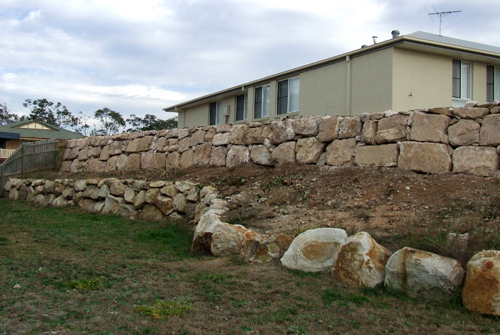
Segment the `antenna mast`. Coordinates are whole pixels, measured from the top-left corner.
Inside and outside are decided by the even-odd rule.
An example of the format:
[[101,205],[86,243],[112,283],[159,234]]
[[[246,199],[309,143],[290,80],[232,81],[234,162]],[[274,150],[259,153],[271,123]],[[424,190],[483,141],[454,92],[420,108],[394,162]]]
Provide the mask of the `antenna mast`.
[[442,11],[438,12],[434,7],[435,12],[431,13],[428,13],[429,16],[434,15],[438,15],[439,17],[439,34],[441,37],[441,29],[442,21],[442,17],[445,16],[455,13],[457,13],[461,12],[461,10],[455,11]]

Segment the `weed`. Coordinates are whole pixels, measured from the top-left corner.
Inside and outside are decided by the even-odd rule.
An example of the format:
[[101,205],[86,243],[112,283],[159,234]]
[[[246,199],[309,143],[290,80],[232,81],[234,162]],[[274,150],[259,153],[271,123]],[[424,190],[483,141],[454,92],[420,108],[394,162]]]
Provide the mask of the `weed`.
[[288,327],[288,334],[295,334],[306,335],[310,335],[310,333],[305,330],[307,329],[303,326],[298,326],[292,325]]
[[321,297],[323,301],[324,305],[328,306],[335,302],[339,302],[343,304],[354,303],[357,307],[371,300],[365,296],[348,293],[342,294],[338,288],[330,288],[332,289],[327,289],[323,291]]
[[267,178],[260,183],[260,188],[265,192],[263,193],[268,193],[271,189],[283,186],[284,184],[283,179],[284,177],[280,175],[281,176],[274,176],[271,178]]
[[10,244],[10,240],[9,239],[4,237],[0,237],[0,246],[6,246]]
[[144,304],[136,309],[143,315],[148,316],[152,316],[157,319],[162,319],[174,316],[180,316],[185,314],[192,310],[194,307],[186,302],[181,302],[173,300],[160,300],[162,301],[157,301],[152,305],[148,306]]
[[235,276],[231,274],[225,273],[211,273],[209,274],[204,274],[199,276],[200,279],[206,281],[213,283],[220,283],[227,282],[230,280],[234,279]]
[[315,272],[309,272],[297,269],[288,269],[288,272],[292,273],[292,274],[301,278],[307,277],[320,278],[321,276],[319,273]]
[[102,288],[102,284],[100,278],[97,278],[93,277],[95,278],[91,278],[85,279],[87,278],[79,279],[75,279],[65,283],[62,284],[69,289],[72,289],[82,291],[95,290],[99,290]]
[[230,175],[220,179],[216,182],[216,186],[229,186],[242,187],[245,183],[246,179],[242,177],[234,175]]

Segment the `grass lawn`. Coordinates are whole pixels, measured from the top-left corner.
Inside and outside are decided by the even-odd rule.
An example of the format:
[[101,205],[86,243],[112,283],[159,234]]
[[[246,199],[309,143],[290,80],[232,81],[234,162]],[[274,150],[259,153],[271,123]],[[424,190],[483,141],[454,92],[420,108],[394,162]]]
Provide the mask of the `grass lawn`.
[[425,304],[378,289],[354,290],[337,285],[328,274],[314,274],[287,270],[276,263],[249,265],[240,262],[237,257],[218,258],[190,254],[191,229],[181,222],[153,223],[129,220],[113,216],[94,215],[71,209],[42,208],[33,204],[0,199],[0,334],[365,334],[500,334],[500,319],[470,314],[462,309],[459,303],[442,306]]

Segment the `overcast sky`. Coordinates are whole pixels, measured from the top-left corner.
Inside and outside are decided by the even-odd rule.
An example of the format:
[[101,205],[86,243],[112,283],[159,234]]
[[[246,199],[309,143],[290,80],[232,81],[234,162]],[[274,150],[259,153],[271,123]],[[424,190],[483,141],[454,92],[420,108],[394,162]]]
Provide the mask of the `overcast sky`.
[[500,4],[498,0],[349,0],[252,0],[33,0],[0,0],[0,101],[7,104],[12,113],[29,114],[22,104],[26,99],[46,98],[51,101],[60,102],[76,115],[80,111],[89,116],[101,107],[109,107],[125,116],[152,114],[165,119],[176,115],[163,112],[162,108],[206,94],[356,49],[365,44],[372,44],[372,35],[378,35],[378,42],[391,38],[390,32],[396,28],[403,34],[419,31],[439,33],[439,16],[429,16],[427,12],[459,10],[463,12],[443,17],[442,35],[496,46],[500,46]]

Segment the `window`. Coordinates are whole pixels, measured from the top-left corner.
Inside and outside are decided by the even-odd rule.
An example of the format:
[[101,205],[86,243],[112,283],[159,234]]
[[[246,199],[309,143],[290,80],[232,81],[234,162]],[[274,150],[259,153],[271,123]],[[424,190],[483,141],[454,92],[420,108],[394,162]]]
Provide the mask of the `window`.
[[270,84],[255,88],[255,92],[254,117],[255,119],[267,117],[269,116],[270,92]]
[[468,100],[472,99],[471,98],[471,63],[462,61],[454,60],[453,63],[453,71],[452,94],[453,98]]
[[290,113],[299,111],[299,96],[300,82],[299,77],[289,79],[278,82],[278,109],[277,114],[283,114]]
[[246,120],[247,118],[247,112],[248,96],[247,94],[243,94],[236,97],[236,121]]
[[487,81],[486,85],[487,91],[487,102],[491,102],[495,100],[500,100],[500,68],[498,67],[491,66],[487,66]]
[[210,104],[210,125],[214,125],[221,124],[222,122],[222,103],[220,102],[215,102]]

